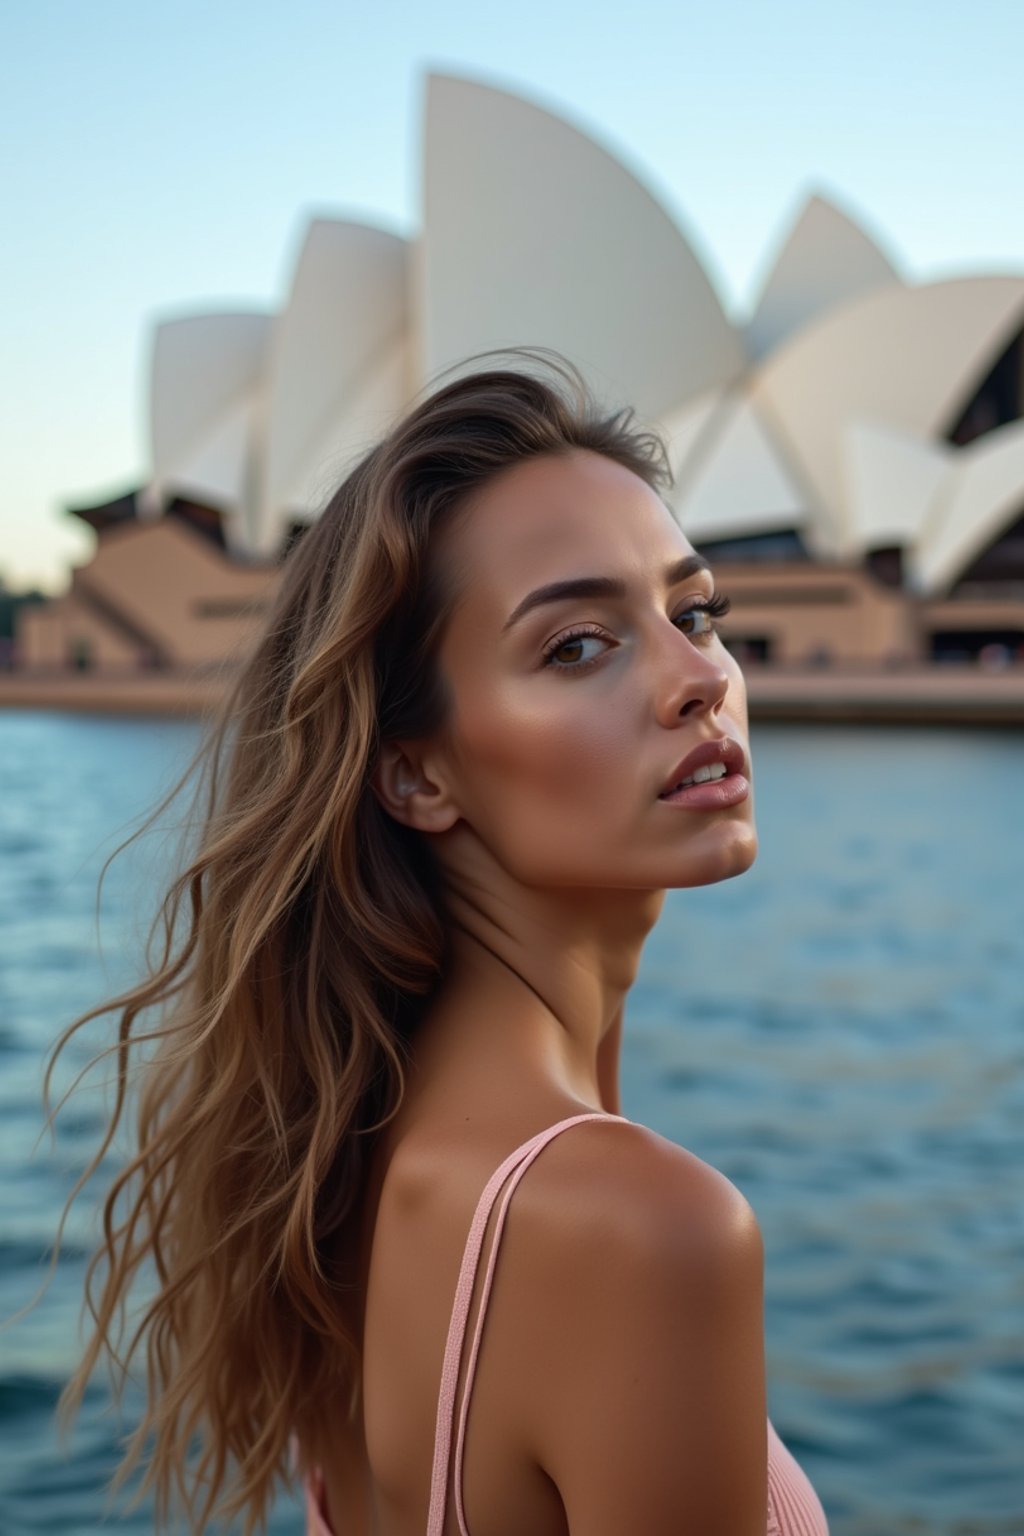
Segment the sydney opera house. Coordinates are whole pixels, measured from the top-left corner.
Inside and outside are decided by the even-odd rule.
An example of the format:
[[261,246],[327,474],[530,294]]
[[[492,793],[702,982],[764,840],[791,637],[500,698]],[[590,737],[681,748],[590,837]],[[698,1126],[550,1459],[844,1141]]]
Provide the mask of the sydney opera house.
[[309,223],[281,312],[193,313],[157,324],[150,343],[150,478],[131,494],[76,512],[98,531],[95,557],[73,574],[68,593],[23,614],[17,643],[23,669],[154,673],[224,668],[267,599],[284,554],[348,467],[442,368],[486,348],[540,344],[567,354],[608,404],[629,403],[666,438],[676,479],[668,501],[690,540],[711,558],[733,605],[724,635],[753,671],[889,669],[946,661],[1024,671],[1024,274],[970,276],[911,283],[861,227],[828,201],[811,196],[779,250],[750,319],[739,325],[725,313],[708,274],[678,225],[621,162],[565,121],[513,95],[461,78],[431,75],[426,86],[420,227],[412,240],[366,224],[316,217]]

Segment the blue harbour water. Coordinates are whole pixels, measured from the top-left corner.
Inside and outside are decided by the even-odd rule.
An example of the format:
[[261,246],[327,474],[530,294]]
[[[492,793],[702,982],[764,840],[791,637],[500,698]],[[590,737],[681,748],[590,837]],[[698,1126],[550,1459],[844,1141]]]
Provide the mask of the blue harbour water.
[[[764,726],[753,731],[760,856],[752,872],[718,886],[670,894],[629,1005],[623,1061],[623,1109],[722,1169],[755,1206],[765,1239],[769,1408],[776,1426],[817,1485],[835,1536],[1008,1536],[1024,1528],[1024,733]],[[39,1138],[41,1059],[62,1024],[132,976],[169,843],[158,837],[113,864],[102,902],[103,959],[97,956],[94,894],[101,861],[184,763],[197,737],[193,725],[38,713],[0,715],[0,1316],[10,1316],[33,1295],[65,1195],[98,1137],[103,1092],[86,1088],[70,1104],[54,1144]],[[98,1530],[119,1432],[98,1379],[65,1453],[51,1425],[54,1402],[75,1357],[82,1276],[94,1229],[87,1204],[70,1221],[65,1247],[44,1300],[0,1335],[0,1533],[78,1536]],[[273,1515],[274,1534],[302,1530],[298,1504],[283,1495]],[[146,1507],[127,1517],[116,1506],[109,1522],[130,1536],[153,1528]],[[71,1054],[79,1066],[100,1040],[96,1032]]]

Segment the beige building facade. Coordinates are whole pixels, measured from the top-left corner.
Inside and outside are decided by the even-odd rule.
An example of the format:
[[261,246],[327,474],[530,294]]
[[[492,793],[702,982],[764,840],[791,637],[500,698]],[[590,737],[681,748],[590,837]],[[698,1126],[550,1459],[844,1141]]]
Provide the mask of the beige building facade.
[[199,673],[228,666],[242,654],[271,597],[279,573],[276,565],[242,563],[216,547],[209,538],[172,515],[128,523],[101,531],[93,560],[73,573],[69,592],[45,604],[22,609],[17,630],[18,663],[26,669],[119,672],[181,670]]

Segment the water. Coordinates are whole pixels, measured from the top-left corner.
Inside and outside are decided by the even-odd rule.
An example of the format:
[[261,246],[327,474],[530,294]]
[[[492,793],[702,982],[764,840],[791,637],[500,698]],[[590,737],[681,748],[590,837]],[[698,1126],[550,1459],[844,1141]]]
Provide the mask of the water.
[[[999,1536],[1024,1532],[1024,825],[1024,735],[1009,733],[762,727],[753,733],[761,852],[752,872],[720,886],[671,894],[629,1003],[623,1061],[623,1108],[726,1172],[755,1206],[765,1238],[769,1408],[776,1426],[815,1482],[835,1536]],[[9,1315],[31,1295],[65,1195],[96,1135],[102,1104],[87,1091],[69,1112],[57,1143],[27,1157],[39,1131],[40,1060],[59,1026],[132,975],[153,875],[166,855],[158,842],[114,865],[102,907],[105,965],[97,959],[93,911],[98,867],[125,828],[184,763],[197,735],[190,725],[37,714],[0,715],[0,1316]],[[75,1535],[96,1530],[118,1435],[96,1386],[66,1458],[59,1453],[49,1418],[61,1382],[71,1368],[90,1223],[85,1209],[70,1224],[67,1248],[43,1303],[0,1337],[0,1532]],[[298,1506],[282,1495],[271,1530],[300,1532]],[[130,1535],[152,1530],[146,1509],[115,1522]]]

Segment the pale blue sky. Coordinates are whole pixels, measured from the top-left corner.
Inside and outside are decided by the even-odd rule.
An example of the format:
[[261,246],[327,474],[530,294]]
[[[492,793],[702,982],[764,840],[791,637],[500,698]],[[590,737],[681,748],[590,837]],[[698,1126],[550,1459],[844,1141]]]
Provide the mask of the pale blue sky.
[[424,72],[432,67],[489,79],[563,114],[618,154],[673,212],[709,269],[728,311],[739,319],[753,300],[772,251],[809,190],[824,190],[866,223],[908,277],[919,280],[971,271],[1024,271],[1024,131],[1020,87],[1024,10],[1019,1],[852,0],[635,0],[617,7],[594,0],[520,0],[503,8],[458,0],[421,3],[239,0],[4,0],[0,25],[0,204],[4,217],[0,242],[0,575],[57,589],[91,544],[60,506],[114,494],[146,473],[144,369],[148,328],[159,314],[231,304],[279,305],[303,224],[313,210],[360,216],[411,233],[417,225],[419,130]]

